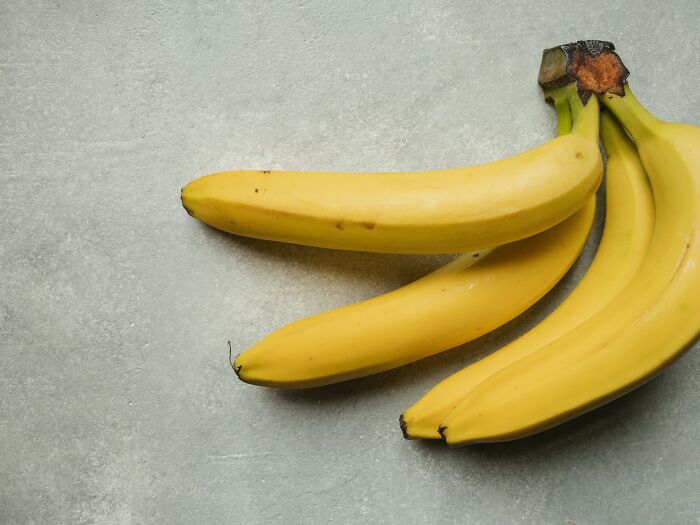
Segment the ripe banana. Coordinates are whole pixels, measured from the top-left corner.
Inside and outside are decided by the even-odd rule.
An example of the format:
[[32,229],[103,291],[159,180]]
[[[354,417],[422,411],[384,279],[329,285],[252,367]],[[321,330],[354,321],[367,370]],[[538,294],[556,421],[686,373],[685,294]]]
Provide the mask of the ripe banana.
[[662,122],[652,115],[637,101],[625,83],[622,97],[607,90],[601,99],[632,135],[651,183],[656,212],[654,229],[648,250],[637,273],[623,290],[601,311],[562,337],[494,374],[470,392],[446,418],[442,434],[450,445],[460,445],[477,442],[508,440],[538,432],[593,409],[643,384],[680,356],[697,337],[700,331],[700,129],[692,126]]
[[519,240],[539,233],[559,223],[581,209],[598,187],[602,176],[602,162],[597,143],[586,131],[597,117],[597,107],[588,107],[582,116],[582,122],[573,133],[555,138],[536,148],[513,157],[480,166],[411,173],[339,173],[255,171],[234,171],[217,173],[194,180],[182,189],[182,204],[192,216],[216,228],[243,236],[330,248],[365,251],[407,253],[451,253],[478,250]]
[[401,416],[401,425],[406,438],[439,439],[438,427],[465,396],[491,375],[548,344],[591,317],[615,297],[633,277],[639,267],[648,247],[654,223],[654,205],[649,183],[634,145],[612,116],[605,112],[601,116],[601,134],[607,155],[606,178],[606,217],[603,235],[595,257],[587,273],[567,299],[536,327],[496,352],[452,375],[434,387]]
[[[373,374],[403,365],[454,347],[483,335],[517,316],[539,299],[556,284],[577,258],[587,239],[595,212],[595,198],[591,198],[580,212],[552,228],[532,237],[496,248],[486,257],[479,253],[463,255],[444,267],[413,283],[392,292],[358,303],[325,312],[292,323],[275,331],[237,357],[233,365],[241,380],[254,384],[284,388],[309,388]],[[580,103],[575,107],[576,125],[581,125],[583,117],[590,126],[587,133],[598,133],[598,110],[594,100],[590,109],[584,110]],[[576,95],[571,90],[555,95],[561,127],[568,129],[566,95]]]

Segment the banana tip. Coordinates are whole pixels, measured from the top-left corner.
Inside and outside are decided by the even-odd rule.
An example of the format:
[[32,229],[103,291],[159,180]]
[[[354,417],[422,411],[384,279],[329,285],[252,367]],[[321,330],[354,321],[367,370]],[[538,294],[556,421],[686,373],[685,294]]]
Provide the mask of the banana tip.
[[242,368],[242,364],[236,365],[237,355],[236,359],[233,359],[232,354],[232,348],[231,341],[228,341],[229,351],[229,362],[237,377],[242,380],[240,376],[240,372]]
[[411,439],[407,431],[407,427],[403,414],[401,414],[399,418],[399,423],[404,439],[408,439],[407,440]]
[[195,217],[194,212],[189,208],[188,207],[185,202],[186,200],[184,195],[185,189],[186,191],[187,186],[181,188],[181,203],[183,207],[190,216]]

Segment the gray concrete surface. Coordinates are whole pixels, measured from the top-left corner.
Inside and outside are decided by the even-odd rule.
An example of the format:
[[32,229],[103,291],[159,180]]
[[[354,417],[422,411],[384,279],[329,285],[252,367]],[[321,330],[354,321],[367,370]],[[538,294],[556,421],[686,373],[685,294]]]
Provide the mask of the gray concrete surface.
[[343,253],[237,238],[216,232],[189,218],[179,205],[179,188],[196,176],[227,168],[409,170],[487,162],[535,146],[553,135],[554,114],[543,102],[535,80],[542,48],[581,38],[612,39],[628,64],[637,96],[662,118],[700,124],[700,62],[696,42],[700,10],[693,0],[664,5],[656,2],[488,2],[252,1],[114,2],[4,0],[0,11],[0,524],[443,523],[506,524],[700,523],[700,358],[697,347],[654,382],[611,405],[540,436],[509,444],[450,450],[441,445],[404,441],[397,425],[398,414],[438,380],[507,341],[542,318],[572,287],[590,262],[601,223],[579,264],[546,300],[504,328],[469,345],[403,369],[315,391],[290,393],[247,386],[237,381],[228,364],[228,339],[239,351],[284,322],[395,288],[420,276],[448,258]]

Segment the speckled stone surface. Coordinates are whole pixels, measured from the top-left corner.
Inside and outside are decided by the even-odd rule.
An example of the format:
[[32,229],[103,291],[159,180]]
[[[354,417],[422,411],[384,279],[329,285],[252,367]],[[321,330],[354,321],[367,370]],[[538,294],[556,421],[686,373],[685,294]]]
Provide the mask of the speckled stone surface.
[[256,1],[111,2],[5,0],[0,9],[0,524],[211,524],[522,523],[561,524],[700,523],[700,357],[697,346],[658,379],[621,400],[542,435],[515,443],[450,450],[438,443],[405,442],[397,424],[398,414],[438,380],[513,338],[547,314],[576,284],[594,253],[602,218],[579,264],[546,299],[509,325],[471,344],[411,366],[369,378],[307,392],[272,391],[239,383],[228,364],[228,339],[239,351],[287,321],[399,287],[450,258],[344,253],[237,238],[214,231],[189,217],[180,206],[179,189],[193,177],[223,169],[417,170],[487,162],[533,147],[552,136],[555,119],[535,83],[542,48],[582,38],[612,39],[632,73],[630,80],[639,98],[663,119],[700,124],[700,63],[696,40],[700,9],[694,0],[673,2],[486,2]]

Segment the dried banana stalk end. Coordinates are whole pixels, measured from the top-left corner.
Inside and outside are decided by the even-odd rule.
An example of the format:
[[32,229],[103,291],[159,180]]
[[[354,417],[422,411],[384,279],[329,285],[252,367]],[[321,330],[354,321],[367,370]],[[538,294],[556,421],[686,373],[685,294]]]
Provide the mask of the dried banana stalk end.
[[587,40],[566,44],[544,50],[538,80],[544,90],[560,87],[575,81],[581,99],[585,104],[590,97],[592,93],[602,94],[608,92],[624,96],[624,85],[628,76],[629,72],[615,51],[614,45],[610,42],[595,40]]

